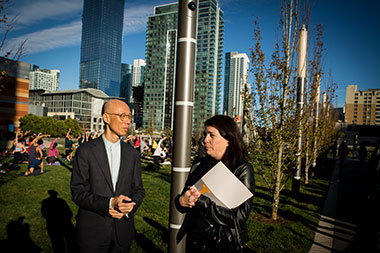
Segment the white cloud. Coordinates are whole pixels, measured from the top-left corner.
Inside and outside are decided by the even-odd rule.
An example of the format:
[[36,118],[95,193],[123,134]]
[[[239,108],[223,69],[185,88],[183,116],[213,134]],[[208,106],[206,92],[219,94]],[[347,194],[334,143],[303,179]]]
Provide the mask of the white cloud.
[[17,15],[17,25],[21,27],[26,26],[37,24],[38,22],[43,21],[48,19],[53,20],[60,20],[77,15],[82,12],[83,6],[83,0],[40,0],[26,1],[15,1],[10,11],[14,15],[10,15],[10,17]]
[[136,33],[140,32],[145,31],[146,26],[148,19],[149,16],[153,14],[153,11],[154,5],[143,5],[139,6],[131,6],[127,7],[124,11],[124,34]]
[[[27,40],[24,52],[26,54],[32,54],[64,47],[68,46],[79,45],[81,40],[82,21],[79,19],[66,24],[26,34],[9,40],[7,45],[20,45],[21,41]],[[33,13],[33,15],[20,16],[17,23],[27,24],[40,22],[43,19],[52,19],[63,15],[68,12],[77,10],[78,6],[73,3],[78,0],[70,0],[62,6],[62,1],[54,0],[50,1],[42,0],[36,2],[36,6],[32,5],[28,6],[32,9],[27,12],[21,9],[22,13]],[[150,5],[128,6],[124,12],[124,35],[135,33],[145,32],[148,17],[153,14],[154,4]],[[52,8],[42,11],[42,6],[45,6],[49,2],[48,6]],[[59,8],[53,8],[54,4],[59,5]],[[8,46],[4,51],[9,50]],[[44,17],[41,13],[45,13]],[[79,7],[82,8],[82,3]],[[27,6],[22,7],[27,9]],[[40,17],[33,17],[34,15]]]
[[27,40],[24,51],[25,54],[31,54],[49,50],[68,46],[77,45],[80,43],[81,35],[81,21],[79,20],[68,24],[35,32],[31,33],[15,38],[9,40],[7,45],[20,45],[21,41]]

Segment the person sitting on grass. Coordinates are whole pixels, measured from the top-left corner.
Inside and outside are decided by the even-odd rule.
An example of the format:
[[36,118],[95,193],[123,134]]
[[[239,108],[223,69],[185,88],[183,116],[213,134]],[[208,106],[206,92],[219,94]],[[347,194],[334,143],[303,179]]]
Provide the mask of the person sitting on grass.
[[65,142],[65,153],[67,162],[72,160],[73,152],[75,146],[73,141],[72,140],[72,136],[70,134],[71,129],[70,127],[66,135]]
[[47,157],[46,156],[46,145],[45,145],[43,140],[41,139],[40,138],[37,142],[37,143],[39,146],[43,154],[43,158]]
[[49,165],[51,165],[57,161],[59,157],[59,152],[57,148],[57,145],[56,140],[60,138],[57,138],[53,140],[53,141],[50,145],[49,151],[48,153],[48,157],[46,158],[48,166]]
[[25,173],[26,176],[33,174],[35,166],[40,165],[40,172],[43,173],[43,153],[39,145],[37,144],[38,140],[42,138],[43,137],[48,136],[50,135],[39,135],[33,140],[32,140],[29,148],[28,169]]
[[26,157],[27,157],[26,143],[25,139],[21,138],[20,140],[18,137],[20,131],[18,130],[17,130],[14,141],[13,146],[14,144],[14,151],[13,149],[14,159],[14,164],[18,164],[21,161]]
[[[165,147],[164,142],[165,141],[167,137],[166,138],[163,134],[162,137],[159,142],[158,141],[157,147],[154,152],[153,155],[154,167],[155,169],[159,169],[160,167],[160,163],[163,155],[163,151]],[[164,153],[165,155],[166,158],[166,153]]]

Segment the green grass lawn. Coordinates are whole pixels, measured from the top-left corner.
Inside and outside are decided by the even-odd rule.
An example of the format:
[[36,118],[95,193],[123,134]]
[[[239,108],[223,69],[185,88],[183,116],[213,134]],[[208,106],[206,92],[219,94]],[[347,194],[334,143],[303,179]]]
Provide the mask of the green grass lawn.
[[[328,186],[329,177],[312,177],[310,185],[301,185],[301,193],[297,200],[292,197],[289,183],[281,195],[279,215],[283,218],[283,224],[271,224],[253,217],[264,217],[258,214],[270,213],[271,196],[262,179],[256,174],[256,189],[254,201],[254,207],[248,221],[249,235],[250,239],[248,246],[258,252],[308,252],[314,237],[314,232],[318,224],[320,212]],[[58,197],[65,200],[73,213],[72,221],[75,225],[75,215],[78,208],[71,200],[70,189],[70,171],[62,166],[46,166],[45,169],[50,171],[42,175],[25,177],[17,175],[26,170],[26,164],[22,164],[20,171],[12,171],[6,174],[0,174],[0,240],[7,239],[6,227],[8,223],[21,217],[25,217],[24,222],[30,224],[30,239],[45,252],[52,252],[51,243],[46,228],[46,222],[41,213],[41,201],[48,197],[48,190],[54,189],[58,193]],[[168,233],[170,186],[170,165],[158,171],[148,171],[144,169],[142,176],[146,195],[142,204],[135,217],[136,231],[136,239],[132,246],[132,252],[167,252],[168,242]],[[147,164],[143,162],[143,169]]]

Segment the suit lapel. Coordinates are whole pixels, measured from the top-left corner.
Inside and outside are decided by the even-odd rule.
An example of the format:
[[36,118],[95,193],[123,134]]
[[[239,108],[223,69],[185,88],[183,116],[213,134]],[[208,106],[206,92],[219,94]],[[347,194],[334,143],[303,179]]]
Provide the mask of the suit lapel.
[[93,149],[93,154],[95,154],[95,158],[101,170],[108,185],[113,193],[114,193],[110,169],[107,155],[104,143],[101,136],[93,141],[94,144]]
[[127,144],[122,141],[121,144],[120,164],[118,183],[116,185],[116,192],[119,186],[119,182],[121,182],[125,177],[128,171],[127,169],[128,165],[128,164],[126,163],[131,162],[128,156],[129,156],[129,152],[127,150]]

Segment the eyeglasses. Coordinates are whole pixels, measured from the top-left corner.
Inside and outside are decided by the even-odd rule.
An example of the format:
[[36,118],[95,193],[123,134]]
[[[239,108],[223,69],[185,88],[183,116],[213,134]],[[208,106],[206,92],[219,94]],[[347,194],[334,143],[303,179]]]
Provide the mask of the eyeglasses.
[[119,116],[122,121],[131,120],[132,118],[132,114],[120,113],[122,114],[113,113],[109,113],[107,112],[105,113],[111,115],[115,115]]

